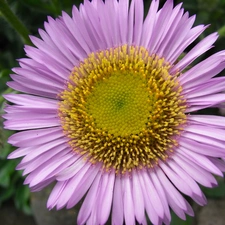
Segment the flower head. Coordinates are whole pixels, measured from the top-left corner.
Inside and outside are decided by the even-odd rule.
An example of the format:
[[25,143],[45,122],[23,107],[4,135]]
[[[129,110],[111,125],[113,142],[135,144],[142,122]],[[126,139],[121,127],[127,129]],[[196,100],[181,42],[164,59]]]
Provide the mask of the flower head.
[[202,25],[192,27],[196,17],[185,14],[180,4],[174,7],[172,1],[168,0],[159,11],[159,0],[153,0],[144,20],[143,0],[117,0],[95,0],[91,2],[85,0],[79,9],[73,8],[71,17],[65,13],[55,20],[49,17],[44,30],[39,30],[40,38],[30,37],[36,47],[26,46],[25,50],[28,58],[19,59],[20,67],[13,69],[12,81],[7,85],[25,94],[9,94],[4,97],[12,104],[5,108],[5,128],[20,131],[9,138],[9,143],[19,148],[10,154],[9,159],[23,157],[17,169],[24,170],[25,184],[29,184],[32,191],[39,191],[55,180],[56,184],[50,195],[47,205],[49,209],[55,208],[73,207],[84,197],[83,203],[78,216],[78,224],[105,224],[111,212],[112,224],[118,225],[127,224],[146,224],[145,211],[154,225],[163,223],[169,224],[171,219],[169,207],[181,218],[185,220],[185,214],[193,215],[193,210],[182,194],[189,196],[201,206],[207,202],[198,184],[211,188],[217,184],[213,174],[221,176],[225,168],[225,143],[224,138],[225,118],[211,115],[195,115],[196,111],[209,107],[214,107],[225,101],[224,91],[225,77],[214,77],[225,68],[225,51],[218,52],[189,69],[190,64],[203,53],[210,49],[217,38],[216,33],[207,36],[188,52],[183,58],[179,59],[184,50],[207,28]]

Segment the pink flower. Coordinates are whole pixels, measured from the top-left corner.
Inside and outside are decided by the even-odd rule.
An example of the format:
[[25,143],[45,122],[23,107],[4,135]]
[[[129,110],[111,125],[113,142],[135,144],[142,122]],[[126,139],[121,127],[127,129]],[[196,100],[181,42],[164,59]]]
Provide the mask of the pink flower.
[[220,105],[225,100],[225,77],[214,77],[225,68],[225,51],[218,52],[189,69],[187,69],[194,60],[211,48],[218,36],[215,32],[203,39],[179,61],[179,57],[188,46],[207,28],[203,25],[193,27],[195,17],[185,13],[180,4],[174,7],[172,1],[168,0],[159,11],[159,0],[153,0],[144,20],[143,0],[132,0],[130,6],[128,0],[95,0],[91,2],[85,0],[79,9],[73,7],[72,18],[64,12],[55,20],[50,17],[44,25],[45,30],[39,29],[40,38],[30,37],[36,47],[24,46],[28,58],[19,59],[20,67],[13,69],[12,81],[8,83],[10,87],[25,94],[9,94],[4,96],[11,104],[5,107],[5,129],[21,131],[9,137],[9,143],[19,148],[9,155],[10,159],[22,157],[18,170],[24,170],[25,182],[34,191],[39,191],[55,180],[56,184],[52,191],[47,204],[48,209],[72,208],[84,197],[83,203],[78,216],[77,224],[105,224],[111,213],[112,225],[134,225],[136,220],[139,224],[146,224],[146,213],[153,224],[171,224],[170,207],[180,218],[185,219],[185,214],[193,216],[193,210],[182,194],[189,196],[200,205],[206,204],[206,199],[199,186],[213,187],[218,183],[212,174],[223,176],[225,153],[225,117],[209,115],[195,115],[197,110]]

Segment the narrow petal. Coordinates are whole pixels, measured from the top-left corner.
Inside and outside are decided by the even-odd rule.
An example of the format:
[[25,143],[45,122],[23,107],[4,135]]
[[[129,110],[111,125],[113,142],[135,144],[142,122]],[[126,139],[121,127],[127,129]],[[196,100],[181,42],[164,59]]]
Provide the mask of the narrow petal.
[[99,189],[99,184],[101,176],[101,174],[98,174],[93,183],[93,184],[88,192],[87,196],[86,196],[79,212],[77,222],[81,225],[85,224],[90,215],[92,210],[93,210],[94,202],[96,201],[96,197]]
[[225,117],[221,116],[205,115],[191,115],[187,118],[191,121],[195,121],[194,122],[203,126],[211,126],[217,128],[225,128]]
[[52,128],[40,129],[25,131],[19,132],[15,134],[12,135],[8,140],[9,143],[15,146],[20,147],[26,147],[44,144],[48,142],[50,142],[59,138],[60,138],[64,137],[62,129],[59,127],[54,127]]
[[209,171],[210,172],[215,174],[219,176],[223,176],[222,172],[212,163],[211,162],[206,156],[200,155],[194,152],[191,152],[186,149],[182,147],[181,146],[177,152],[178,152],[192,161],[196,164]]
[[[107,221],[110,213],[112,202],[113,193],[114,187],[115,174],[114,171],[109,174],[104,174],[102,178],[103,179],[102,184],[100,190],[101,196],[100,194],[99,203],[101,203],[97,205],[99,205],[98,216],[98,220],[100,223],[101,224],[105,224]],[[104,181],[105,179],[105,183]]]
[[50,195],[47,202],[47,208],[51,210],[52,209],[56,206],[58,198],[64,190],[64,189],[66,186],[68,181],[64,181],[66,182],[57,182],[54,187],[50,194]]
[[148,13],[144,21],[143,25],[142,38],[141,45],[142,45],[147,48],[148,45],[149,47],[151,43],[150,43],[153,38],[153,30],[155,26],[155,22],[157,18],[156,15],[159,5],[159,0],[153,0],[151,3]]
[[207,187],[212,187],[218,184],[215,178],[208,172],[204,170],[200,167],[194,164],[187,160],[188,159],[179,155],[174,155],[173,158],[179,166],[180,166],[186,171],[188,171],[188,174],[195,180],[199,183]]
[[161,184],[158,179],[156,174],[155,171],[151,174],[152,181],[155,187],[155,188],[157,191],[163,206],[165,214],[164,215],[164,223],[166,224],[170,224],[171,218],[171,216],[168,203],[166,196],[166,194]]
[[132,187],[133,193],[133,198],[135,214],[137,221],[141,224],[144,219],[145,215],[144,210],[144,202],[143,195],[141,189],[141,187],[139,181],[137,172],[134,169],[134,172],[132,174],[132,179],[133,183]]
[[[218,34],[216,33],[214,33],[206,37],[201,41],[192,49],[177,63],[173,69],[173,71],[177,70],[178,69],[181,71],[187,67],[189,65],[198,57],[207,51],[214,46],[211,45],[216,41],[217,37],[218,39]],[[202,32],[204,29],[203,27]]]
[[139,180],[142,190],[144,199],[145,207],[147,214],[151,222],[155,225],[159,225],[160,223],[160,219],[157,213],[152,204],[151,200],[149,198],[148,190],[145,184],[143,177],[141,173],[139,173],[139,177],[138,175]]
[[134,207],[132,195],[132,189],[131,181],[129,177],[130,176],[125,176],[122,181],[123,181],[123,193],[124,213],[125,223],[127,224],[134,225],[135,223],[134,211]]
[[164,217],[164,209],[160,199],[157,193],[157,191],[152,183],[151,179],[150,178],[149,174],[143,171],[141,174],[144,180],[146,187],[147,191],[147,195],[149,195],[149,199],[154,207],[156,212],[161,219],[165,218]]
[[98,173],[100,173],[100,165],[97,165],[89,167],[88,171],[86,172],[81,181],[77,186],[72,195],[72,199],[71,197],[68,202],[66,207],[68,208],[72,208],[73,207],[82,199],[89,189],[94,181]]
[[115,225],[121,225],[123,224],[124,216],[123,199],[123,194],[122,183],[121,179],[123,179],[119,176],[116,176],[115,181],[114,193],[113,198],[112,218],[112,224]]

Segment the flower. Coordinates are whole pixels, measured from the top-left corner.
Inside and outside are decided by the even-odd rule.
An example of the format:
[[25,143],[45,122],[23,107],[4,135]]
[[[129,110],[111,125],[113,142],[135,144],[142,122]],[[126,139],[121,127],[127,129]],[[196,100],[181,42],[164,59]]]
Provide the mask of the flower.
[[117,1],[85,0],[79,11],[75,6],[72,11],[72,18],[64,12],[55,20],[50,17],[44,25],[45,30],[39,29],[40,38],[30,36],[31,40],[36,47],[25,46],[25,51],[28,57],[19,60],[20,67],[13,69],[12,81],[8,83],[10,87],[25,94],[9,94],[4,97],[11,103],[5,107],[5,129],[21,131],[9,137],[8,142],[19,148],[9,155],[10,159],[23,157],[16,169],[24,171],[22,175],[26,175],[25,184],[29,184],[32,191],[38,191],[56,180],[56,184],[51,193],[47,205],[48,209],[72,208],[84,197],[83,203],[79,212],[77,224],[105,224],[111,213],[112,225],[133,225],[136,221],[140,224],[146,224],[145,211],[153,224],[170,224],[171,218],[169,207],[181,218],[185,220],[185,214],[193,216],[193,210],[182,194],[189,196],[200,205],[206,204],[206,199],[198,184],[211,188],[218,183],[212,174],[222,176],[225,169],[225,143],[224,139],[225,117],[195,114],[197,110],[220,105],[225,99],[224,89],[225,77],[214,77],[225,68],[225,51],[221,51],[189,68],[193,61],[212,47],[218,36],[216,32],[206,37],[193,47],[184,57],[180,59],[181,53],[208,27],[203,25],[193,27],[195,16],[189,17],[180,4],[174,7],[172,1],[168,0],[159,11],[159,0],[153,0],[144,20],[143,0],[121,0]]

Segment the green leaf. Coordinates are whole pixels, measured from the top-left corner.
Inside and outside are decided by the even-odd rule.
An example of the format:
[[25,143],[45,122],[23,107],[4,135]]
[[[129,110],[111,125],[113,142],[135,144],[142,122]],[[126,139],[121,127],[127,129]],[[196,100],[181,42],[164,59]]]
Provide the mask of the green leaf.
[[4,187],[8,187],[10,183],[10,176],[14,173],[16,164],[16,161],[14,160],[9,161],[3,160],[1,160],[0,175],[0,186]]
[[225,37],[225,25],[223,26],[218,30],[218,35],[219,33],[220,37]]
[[30,32],[27,29],[27,28],[21,21],[13,11],[8,4],[8,2],[4,0],[0,0],[0,10],[1,14],[5,19],[18,33],[24,42],[24,43],[32,45],[31,40],[30,42],[29,36],[28,38]]
[[15,202],[15,204],[17,208],[23,210],[25,213],[30,214],[31,212],[29,204],[30,196],[30,191],[28,186],[22,185],[20,186],[16,189]]
[[10,69],[5,69],[1,71],[0,72],[0,77],[1,79],[5,77],[10,76],[8,75],[12,72],[11,71]]
[[10,177],[13,172],[14,174],[16,163],[16,162],[12,160],[13,161],[7,161],[1,160],[2,162],[1,161],[0,174],[0,186],[4,187],[8,187],[10,183]]
[[[0,153],[0,160],[2,159],[6,159],[7,155],[12,151],[13,147],[9,144],[7,142],[8,138],[15,132],[12,131],[1,129],[1,127],[0,128],[0,150],[1,148]],[[1,125],[2,125],[0,120],[0,127]]]
[[37,11],[44,12],[48,14],[52,14],[56,16],[60,14],[61,12],[62,11],[58,10],[58,5],[51,4],[49,1],[46,2],[38,0],[22,0],[23,3],[32,8],[36,10]]
[[13,186],[9,186],[8,188],[1,189],[0,192],[0,207],[2,203],[7,200],[11,197],[12,197],[12,196],[14,192],[14,188]]

